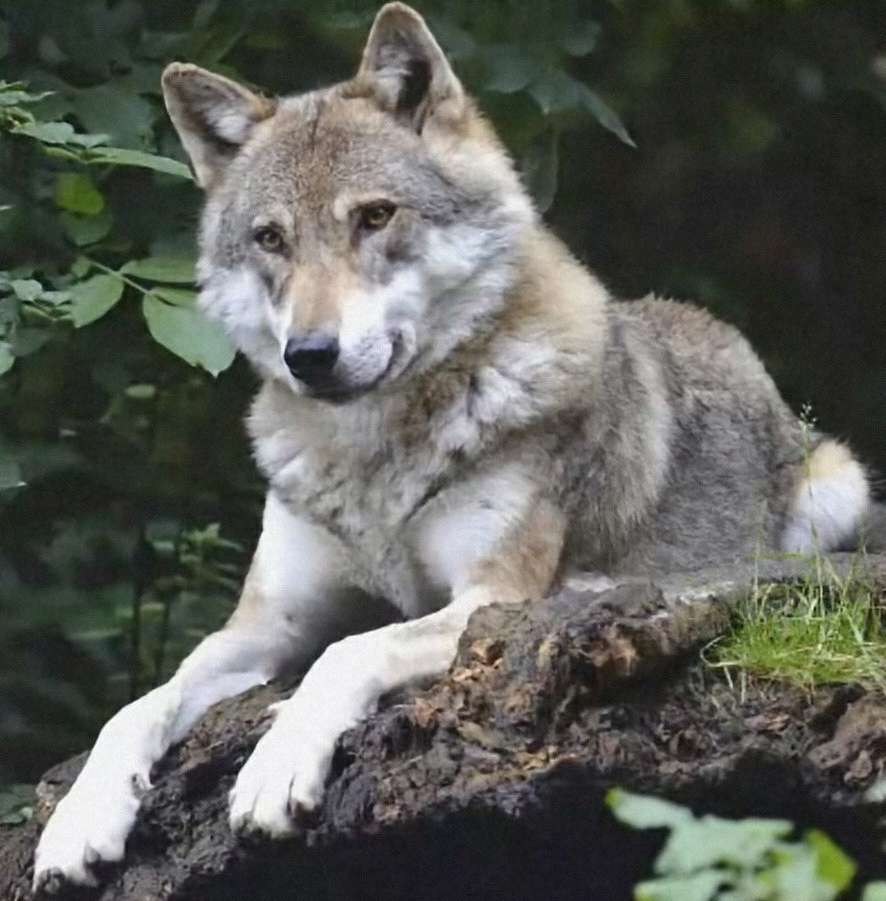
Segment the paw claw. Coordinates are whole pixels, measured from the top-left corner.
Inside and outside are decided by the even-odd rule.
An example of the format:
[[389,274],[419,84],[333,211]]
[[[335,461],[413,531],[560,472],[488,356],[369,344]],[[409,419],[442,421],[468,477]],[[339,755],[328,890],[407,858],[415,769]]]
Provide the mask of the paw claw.
[[32,885],[32,890],[35,895],[58,895],[70,882],[91,887],[97,886],[98,882],[94,875],[85,868],[75,869],[71,873],[66,873],[60,868],[55,867],[35,872]]
[[35,852],[33,885],[35,893],[55,894],[67,884],[96,886],[98,881],[91,868],[100,863],[120,860],[124,854],[126,839],[134,822],[138,808],[138,801],[131,791],[131,781],[123,777],[116,785],[118,789],[90,781],[75,784],[67,796],[59,803],[44,829]]
[[[322,795],[323,781],[326,771],[326,756],[317,756],[315,744],[304,742],[290,742],[290,736],[275,736],[272,729],[259,743],[241,771],[229,796],[231,830],[240,837],[264,835],[274,838],[286,838],[304,833],[305,824],[312,820]],[[302,753],[291,750],[301,745]]]

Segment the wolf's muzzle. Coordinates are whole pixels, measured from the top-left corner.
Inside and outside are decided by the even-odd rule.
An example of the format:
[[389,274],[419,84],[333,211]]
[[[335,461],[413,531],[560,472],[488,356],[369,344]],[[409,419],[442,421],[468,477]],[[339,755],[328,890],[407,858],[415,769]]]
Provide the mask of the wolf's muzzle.
[[313,332],[298,338],[292,338],[287,341],[283,356],[286,364],[293,376],[310,388],[323,388],[333,382],[333,369],[339,357],[339,343],[336,337],[317,332]]

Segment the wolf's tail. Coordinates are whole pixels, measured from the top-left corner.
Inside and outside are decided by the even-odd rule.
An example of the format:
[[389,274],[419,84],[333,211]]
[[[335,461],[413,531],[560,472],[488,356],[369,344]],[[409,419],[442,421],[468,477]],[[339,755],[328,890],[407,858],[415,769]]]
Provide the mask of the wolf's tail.
[[869,516],[871,489],[869,474],[847,446],[833,439],[827,438],[820,442],[804,462],[802,473],[796,486],[791,510],[782,539],[783,550],[796,553],[827,552],[857,545],[862,525]]

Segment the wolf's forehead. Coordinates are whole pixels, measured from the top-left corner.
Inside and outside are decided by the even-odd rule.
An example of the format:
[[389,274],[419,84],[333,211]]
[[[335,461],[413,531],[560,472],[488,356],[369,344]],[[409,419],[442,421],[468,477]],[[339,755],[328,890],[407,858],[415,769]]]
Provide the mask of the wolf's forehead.
[[425,210],[430,218],[450,215],[468,202],[461,189],[452,184],[431,157],[416,134],[398,125],[362,100],[309,98],[288,98],[271,122],[241,173],[233,180],[248,184],[248,194],[255,203],[283,204],[305,210],[331,210],[337,202],[353,197],[389,199]]
[[283,110],[270,127],[253,159],[251,168],[258,182],[273,186],[274,190],[303,201],[328,200],[335,193],[361,186],[367,189],[391,187],[417,174],[428,165],[419,142],[398,128],[393,128],[380,117],[374,117],[356,108],[351,116],[349,108],[356,102],[338,101],[312,104]]

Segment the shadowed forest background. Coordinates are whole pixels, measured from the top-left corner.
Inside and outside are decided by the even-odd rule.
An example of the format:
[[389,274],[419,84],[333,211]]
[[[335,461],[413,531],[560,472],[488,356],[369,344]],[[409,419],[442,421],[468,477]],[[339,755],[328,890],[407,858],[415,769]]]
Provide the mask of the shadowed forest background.
[[[200,195],[180,164],[183,155],[159,99],[159,72],[172,59],[189,60],[277,93],[307,90],[352,75],[377,3],[280,0],[0,0],[0,246],[0,783],[33,782],[49,764],[89,745],[103,720],[124,701],[166,678],[198,638],[222,624],[232,606],[257,533],[263,492],[240,424],[256,380],[223,338],[194,309],[192,264]],[[746,332],[794,410],[807,404],[824,428],[847,439],[878,470],[886,472],[886,4],[877,0],[657,0],[653,2],[428,2],[417,4],[511,149],[550,224],[618,296],[660,294],[697,301]]]

